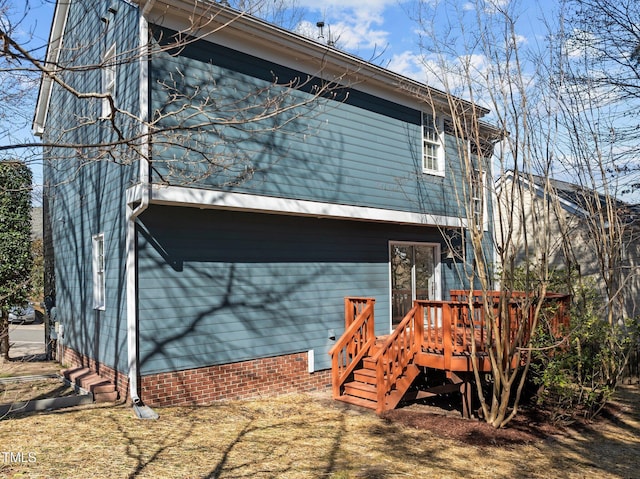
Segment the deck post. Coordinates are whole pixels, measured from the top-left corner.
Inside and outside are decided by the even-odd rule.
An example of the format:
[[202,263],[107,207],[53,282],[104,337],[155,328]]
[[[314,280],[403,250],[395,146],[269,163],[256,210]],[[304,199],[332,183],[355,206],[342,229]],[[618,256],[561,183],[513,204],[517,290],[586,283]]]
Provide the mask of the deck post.
[[371,319],[368,325],[367,330],[367,341],[374,343],[376,338],[375,333],[375,326],[374,328],[375,320],[375,304],[376,300],[374,298],[370,298],[367,302],[367,306],[370,304],[372,308],[371,311]]
[[414,304],[416,306],[415,319],[415,331],[414,340],[416,344],[414,345],[416,353],[421,352],[424,340],[424,305],[416,301]]
[[352,301],[350,297],[344,297],[344,310],[345,326],[345,330],[349,328],[350,325],[353,321],[355,317],[354,315],[355,311],[355,306]]
[[332,385],[332,395],[333,399],[339,398],[341,394],[341,385],[339,379],[340,374],[339,359],[339,354],[334,354],[331,359],[332,359],[331,379]]
[[443,341],[444,363],[444,369],[447,371],[451,370],[451,363],[453,351],[452,326],[452,308],[450,303],[444,303],[442,310],[442,321]]
[[469,419],[471,418],[472,406],[473,394],[473,390],[472,383],[465,378],[460,384],[460,390],[462,402],[462,414],[464,418]]

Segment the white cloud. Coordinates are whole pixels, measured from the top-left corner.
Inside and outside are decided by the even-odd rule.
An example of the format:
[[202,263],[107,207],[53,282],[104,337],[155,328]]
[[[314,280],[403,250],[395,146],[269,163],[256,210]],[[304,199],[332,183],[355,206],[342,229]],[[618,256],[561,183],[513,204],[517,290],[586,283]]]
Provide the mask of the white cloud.
[[369,22],[358,22],[354,23],[348,22],[339,22],[330,25],[332,40],[335,41],[337,46],[357,53],[363,49],[383,48],[388,44],[389,32],[384,30],[375,28]]
[[[390,32],[382,27],[385,21],[384,14],[385,9],[389,7],[398,8],[398,0],[370,0],[366,2],[359,0],[328,0],[321,2],[314,0],[299,0],[298,5],[309,10],[312,15],[317,15],[317,21],[325,21],[324,34],[326,42],[331,32],[331,39],[335,42],[336,46],[362,56],[367,56],[367,50],[375,49],[379,51],[385,48],[389,42]],[[313,38],[318,38],[318,30],[312,22],[305,22],[298,27],[297,31]]]
[[574,29],[572,33],[568,38],[565,45],[565,50],[570,58],[577,58],[595,55],[598,51],[593,47],[600,42],[599,38],[593,33],[585,30]]
[[411,51],[405,51],[399,54],[393,55],[387,67],[390,70],[418,81],[423,82],[426,80],[426,74],[422,55],[416,53]]
[[363,0],[326,0],[319,2],[316,0],[298,0],[297,4],[308,9],[313,10],[347,9],[362,10],[367,10],[371,11],[378,10],[382,10],[389,6],[395,6],[398,4],[397,0],[368,0],[364,3]]
[[465,90],[470,81],[475,82],[477,76],[486,73],[489,64],[485,56],[477,55],[468,55],[445,61],[410,51],[405,51],[399,54],[394,55],[387,66],[388,69],[436,88],[443,89],[455,93]]
[[518,34],[515,39],[516,41],[517,46],[521,46],[529,43],[528,39],[526,36]]
[[462,11],[480,11],[486,14],[490,15],[498,13],[498,12],[507,10],[510,5],[510,0],[485,0],[483,1],[465,2],[462,7]]

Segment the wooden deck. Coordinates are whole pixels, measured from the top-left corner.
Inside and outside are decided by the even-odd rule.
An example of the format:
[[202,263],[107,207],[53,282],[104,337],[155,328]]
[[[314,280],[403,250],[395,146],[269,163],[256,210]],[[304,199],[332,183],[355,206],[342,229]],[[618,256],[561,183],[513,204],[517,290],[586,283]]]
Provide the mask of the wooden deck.
[[[444,371],[451,384],[423,391],[423,396],[458,390],[462,393],[464,414],[469,416],[472,390],[470,384],[474,357],[479,372],[491,372],[488,349],[496,340],[525,343],[530,335],[532,312],[525,309],[534,307],[523,293],[513,293],[506,300],[497,292],[490,292],[488,304],[480,302],[481,292],[451,291],[451,301],[415,301],[411,310],[389,336],[376,337],[374,333],[374,298],[345,298],[345,332],[330,351],[332,359],[332,384],[333,398],[374,409],[378,412],[395,408],[405,395],[417,376],[427,369]],[[568,330],[569,322],[568,311],[570,298],[566,295],[548,294],[544,299],[543,315],[554,335],[563,335]],[[486,322],[501,316],[507,318],[499,322],[497,330]],[[519,354],[508,359],[515,368],[523,357]],[[498,315],[498,309],[507,307],[508,314]]]

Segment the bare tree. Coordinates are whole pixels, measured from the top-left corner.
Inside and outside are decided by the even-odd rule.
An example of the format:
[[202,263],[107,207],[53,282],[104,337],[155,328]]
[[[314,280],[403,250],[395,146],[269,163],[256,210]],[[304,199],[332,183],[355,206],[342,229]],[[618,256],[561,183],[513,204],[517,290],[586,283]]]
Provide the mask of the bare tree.
[[[592,390],[613,391],[623,371],[636,337],[640,312],[637,299],[640,288],[640,273],[638,241],[640,233],[639,207],[619,200],[627,197],[636,203],[639,183],[638,136],[640,93],[640,71],[636,56],[640,39],[640,5],[633,1],[612,1],[568,0],[554,37],[558,40],[548,47],[556,61],[548,70],[548,88],[558,100],[555,120],[561,132],[556,150],[556,158],[576,186],[572,196],[583,211],[580,229],[566,231],[574,238],[580,237],[583,247],[579,253],[593,258],[592,264],[582,270],[578,280],[582,282],[587,280],[595,284],[600,300],[597,315],[608,324],[608,332],[601,340],[601,358],[587,386]],[[601,408],[607,397],[606,393],[597,409]],[[583,383],[579,376],[576,383]]]
[[[492,378],[489,389],[485,391],[479,367],[480,353],[472,342],[472,357],[478,394],[484,419],[497,428],[505,426],[516,415],[531,362],[531,352],[536,333],[545,317],[546,299],[551,279],[549,259],[552,248],[553,197],[551,184],[547,179],[539,186],[539,177],[548,179],[553,163],[552,145],[556,134],[553,124],[546,121],[551,110],[548,95],[537,89],[534,80],[536,72],[523,51],[517,29],[518,13],[514,5],[488,1],[473,2],[473,9],[457,7],[456,2],[421,2],[418,18],[423,33],[421,44],[428,74],[438,80],[450,98],[450,133],[457,138],[457,149],[460,165],[452,170],[459,172],[456,192],[458,203],[467,219],[467,242],[474,267],[465,269],[466,283],[482,292],[480,297],[468,294],[471,316],[486,322]],[[491,112],[492,129],[481,123],[479,111],[463,110],[456,97],[468,98],[475,104],[487,105]],[[514,304],[522,315],[514,324]],[[542,202],[533,204],[530,199],[541,195]],[[492,212],[487,198],[493,198]],[[494,241],[487,240],[492,229]]]
[[[497,333],[508,320],[509,303],[516,299],[523,311],[527,311],[532,334],[518,334],[495,342],[490,351],[493,378],[489,394],[485,396],[476,367],[476,381],[485,419],[496,427],[504,426],[515,415],[529,368],[538,326],[544,322],[545,305],[543,299],[554,280],[554,268],[566,272],[566,293],[576,289],[570,278],[595,278],[602,295],[600,316],[611,327],[606,353],[598,356],[599,379],[607,390],[614,388],[624,365],[633,323],[628,320],[638,316],[635,300],[638,291],[637,208],[619,201],[617,197],[636,189],[638,101],[638,2],[597,2],[578,0],[559,3],[555,20],[547,22],[548,33],[540,51],[528,50],[518,32],[519,12],[515,3],[477,1],[473,9],[456,7],[455,2],[422,2],[418,18],[424,33],[422,41],[426,69],[450,95],[451,129],[459,140],[458,155],[461,159],[458,202],[467,214],[469,245],[473,253],[474,269],[467,271],[467,280],[483,291],[482,307]],[[488,106],[492,111],[491,121],[503,134],[490,161],[481,161],[487,138],[474,111],[462,111],[454,99],[457,95]],[[502,180],[485,183],[486,193],[494,196],[495,244],[489,245],[481,227],[484,208],[474,207],[479,173]],[[561,203],[569,201],[578,207],[578,214],[569,219]],[[501,289],[498,303],[488,298],[494,280]],[[551,178],[563,174],[572,184],[559,182]],[[593,381],[586,388],[597,391]],[[499,267],[494,276],[494,258]]]
[[[0,41],[3,47],[0,57],[3,68],[3,80],[11,86],[4,89],[9,104],[19,109],[27,93],[33,95],[40,77],[83,102],[82,112],[74,112],[73,125],[56,132],[50,130],[42,141],[15,141],[0,147],[1,151],[31,151],[35,148],[56,148],[56,154],[76,157],[78,149],[91,150],[91,154],[84,153],[91,161],[108,161],[120,164],[128,164],[141,155],[140,145],[151,140],[158,152],[179,148],[184,155],[172,159],[171,173],[183,175],[182,181],[189,183],[225,171],[223,182],[243,182],[252,172],[246,156],[239,156],[239,148],[232,154],[220,146],[240,139],[225,137],[216,144],[202,142],[201,133],[207,130],[229,128],[244,132],[244,139],[271,130],[283,129],[301,115],[298,110],[305,108],[304,116],[312,117],[312,106],[322,98],[331,97],[340,75],[325,80],[320,68],[316,76],[310,75],[282,78],[275,75],[258,86],[233,98],[219,98],[216,89],[220,78],[214,78],[214,73],[197,85],[182,72],[176,70],[155,84],[167,102],[154,110],[148,118],[141,118],[139,113],[95,80],[97,73],[114,68],[123,70],[149,56],[174,55],[212,33],[222,29],[248,14],[257,14],[282,24],[296,20],[290,15],[300,15],[293,3],[287,1],[269,2],[259,0],[233,2],[239,9],[227,8],[212,1],[193,6],[189,25],[177,33],[152,27],[150,49],[146,52],[135,43],[109,57],[94,57],[99,45],[106,40],[109,28],[117,28],[119,20],[117,16],[94,38],[79,38],[73,31],[74,25],[67,25],[66,42],[55,63],[44,57],[44,49],[32,49],[19,40],[16,32],[20,23],[11,23],[6,15],[0,18]],[[86,141],[88,128],[102,130],[100,141]],[[100,5],[86,3],[86,14],[99,15]],[[2,0],[0,10],[8,11],[16,8],[11,0]],[[189,167],[179,167],[188,158]],[[307,95],[291,94],[296,91]],[[66,110],[59,114],[70,115]]]
[[[32,140],[24,132],[29,130],[33,119],[33,106],[36,102],[39,80],[39,75],[31,65],[22,61],[21,56],[16,56],[4,40],[0,40],[2,47],[0,54],[0,102],[2,106],[0,113],[0,133],[4,139],[2,143],[3,149],[0,153],[0,158],[7,159],[13,159],[19,156],[24,161],[31,164],[37,161],[41,153],[35,148],[22,148],[14,152],[12,146],[26,143]],[[34,9],[38,7],[38,1],[15,2],[11,0],[0,0],[0,31],[3,39],[7,37],[19,39],[26,47],[31,54],[37,56],[43,55],[46,50],[46,41],[39,41],[35,39],[34,28],[42,30],[49,29],[49,25],[29,25],[28,20]]]
[[236,9],[264,19],[269,22],[280,26],[289,30],[293,30],[302,22],[304,15],[304,11],[299,5],[298,0],[275,0],[267,1],[257,0],[235,0],[228,3]]
[[550,76],[550,86],[560,99],[558,120],[564,131],[566,140],[560,150],[563,155],[563,166],[581,188],[579,195],[582,205],[588,213],[587,218],[591,248],[598,259],[598,268],[590,274],[597,277],[604,300],[605,317],[611,325],[640,314],[635,304],[638,288],[639,267],[635,263],[638,228],[638,212],[630,205],[621,202],[618,198],[630,195],[631,199],[637,198],[640,167],[638,160],[640,87],[640,67],[635,56],[640,44],[640,6],[637,2],[626,0],[615,2],[608,1],[572,0],[566,6],[565,22],[560,27],[557,35],[556,56],[560,61]]

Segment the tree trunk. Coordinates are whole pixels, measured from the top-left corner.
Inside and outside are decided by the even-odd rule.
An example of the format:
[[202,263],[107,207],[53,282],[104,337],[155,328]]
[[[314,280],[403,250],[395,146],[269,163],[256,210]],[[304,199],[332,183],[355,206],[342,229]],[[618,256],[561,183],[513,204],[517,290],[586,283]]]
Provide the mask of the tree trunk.
[[9,341],[9,326],[8,315],[3,311],[0,315],[0,356],[6,361],[10,360],[9,353],[10,344]]

